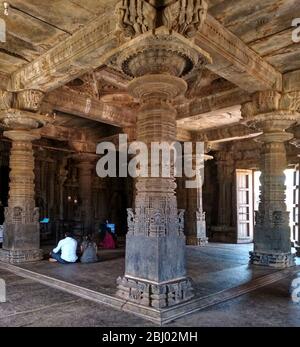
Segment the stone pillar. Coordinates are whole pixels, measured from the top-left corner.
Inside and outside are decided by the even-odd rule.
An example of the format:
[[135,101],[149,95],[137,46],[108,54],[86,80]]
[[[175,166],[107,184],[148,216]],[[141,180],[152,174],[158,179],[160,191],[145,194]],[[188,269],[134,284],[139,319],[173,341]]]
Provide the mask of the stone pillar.
[[66,168],[67,162],[67,158],[63,158],[59,164],[59,167],[57,177],[57,181],[59,188],[59,220],[62,221],[64,220],[64,185],[66,181],[68,173],[68,171]]
[[[187,207],[185,220],[186,240],[186,245],[204,246],[208,243],[208,239],[206,235],[206,226],[205,213],[203,209],[202,192],[202,187],[201,183],[198,188],[191,188],[187,189]],[[214,158],[206,154],[204,157],[204,161]],[[193,155],[193,168],[195,168],[195,164],[196,160],[195,155]]]
[[[297,126],[294,132],[294,137],[290,142],[290,144],[294,146],[298,149],[300,148],[300,130]],[[296,250],[296,256],[299,257],[300,257],[300,223],[299,225],[300,219],[300,214],[298,214],[298,241],[297,243],[296,241],[294,246]],[[300,154],[297,155],[298,159],[298,164],[300,168]],[[300,200],[300,190],[299,193],[298,199]]]
[[[168,3],[168,7],[159,9],[143,0],[141,7],[135,0],[118,3],[116,10],[119,40],[129,37],[135,39],[108,58],[108,63],[122,73],[133,80],[129,85],[129,93],[141,103],[137,115],[137,139],[144,142],[148,148],[153,141],[171,142],[176,140],[176,110],[172,103],[174,99],[186,92],[187,85],[183,77],[211,62],[210,56],[184,36],[192,37],[202,25],[205,19],[207,8],[204,3],[191,4],[182,10],[182,17],[172,16],[175,8]],[[191,285],[186,273],[185,258],[185,244],[183,211],[178,210],[175,192],[176,185],[173,172],[167,177],[162,177],[161,173],[156,177],[137,177],[136,184],[135,209],[128,209],[128,231],[126,242],[125,276],[118,279],[118,295],[138,304],[159,308],[168,307],[187,300],[193,296]],[[193,24],[186,19],[193,17]],[[124,18],[124,11],[128,14]]]
[[259,209],[256,215],[256,222],[254,230],[254,251],[250,253],[250,260],[251,264],[270,266],[279,268],[283,268],[295,265],[294,257],[291,252],[291,248],[289,218],[285,202],[285,178],[284,171],[287,167],[286,158],[285,142],[291,139],[294,136],[284,130],[296,123],[299,118],[299,114],[292,108],[288,107],[290,104],[289,96],[283,95],[274,91],[255,93],[252,102],[243,105],[242,112],[247,124],[263,132],[256,140],[261,143],[261,154],[260,169],[262,173],[260,178],[261,184]]
[[10,174],[9,197],[8,206],[5,211],[4,238],[3,247],[0,251],[0,260],[12,263],[20,263],[38,260],[42,258],[42,252],[39,248],[40,244],[39,223],[39,209],[35,207],[34,176],[34,158],[32,146],[32,141],[40,138],[39,134],[31,131],[42,126],[46,123],[47,117],[35,113],[38,109],[43,96],[42,92],[29,90],[18,93],[11,102],[10,107],[0,112],[0,120],[8,130],[4,132],[4,136],[12,140],[12,144],[10,156]]
[[229,149],[220,145],[214,144],[213,149],[216,151],[215,156],[217,167],[218,195],[218,200],[216,203],[218,214],[217,223],[218,224],[212,227],[213,234],[212,235],[212,239],[217,242],[236,242],[237,238],[237,232],[234,223],[234,219],[233,215],[236,210],[234,190],[235,190],[235,176],[234,178],[235,170],[235,164],[232,158],[232,154]]
[[39,212],[37,207],[35,207],[34,188],[34,158],[32,146],[32,141],[38,139],[39,135],[34,135],[27,131],[18,130],[4,132],[4,135],[12,140],[12,145],[10,157],[10,178],[8,206],[5,212],[5,218],[4,229],[5,235],[3,244],[3,248],[0,253],[0,260],[15,263],[38,260],[42,258],[42,250],[39,249],[40,236],[39,231]]
[[96,164],[95,166],[96,155],[85,153],[77,154],[75,158],[76,162],[76,166],[78,169],[78,175],[79,193],[80,201],[81,219],[84,223],[84,230],[85,234],[88,234],[94,232],[94,218],[93,209],[92,192],[93,172],[95,172]]
[[[175,194],[175,180],[173,172],[169,178],[160,177],[136,178],[136,186],[135,209],[128,209],[128,233],[126,239],[126,266],[125,277],[119,279],[118,294],[131,300],[155,307],[161,307],[170,306],[182,301],[189,300],[192,296],[191,285],[186,276],[185,261],[185,237],[183,233],[183,211],[177,209],[177,202]],[[137,139],[147,144],[150,152],[150,146],[152,141],[162,142],[161,141],[171,142],[176,140],[176,110],[168,101],[185,91],[186,83],[178,77],[158,75],[149,75],[138,78],[130,84],[129,89],[134,96],[142,99],[142,105],[137,116]]]

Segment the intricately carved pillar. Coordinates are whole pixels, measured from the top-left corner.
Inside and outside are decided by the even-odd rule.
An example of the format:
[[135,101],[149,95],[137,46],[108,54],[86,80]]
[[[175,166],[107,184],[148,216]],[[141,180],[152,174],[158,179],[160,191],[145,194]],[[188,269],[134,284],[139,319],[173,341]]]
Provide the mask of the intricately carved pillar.
[[282,268],[295,265],[294,258],[291,252],[291,248],[289,218],[285,201],[285,178],[284,171],[287,166],[286,157],[285,142],[291,139],[294,135],[285,131],[299,120],[298,106],[293,96],[289,94],[283,94],[273,91],[267,91],[255,94],[252,102],[243,105],[242,112],[246,124],[263,132],[264,133],[255,139],[261,143],[261,152],[260,169],[262,173],[260,179],[261,183],[259,208],[256,217],[254,233],[254,251],[250,253],[250,263],[255,264]]
[[5,108],[2,103],[0,118],[3,126],[8,130],[4,132],[4,136],[8,137],[12,142],[10,157],[10,176],[9,197],[8,206],[5,211],[4,238],[3,247],[0,251],[0,260],[13,263],[19,263],[38,260],[42,258],[42,252],[39,248],[40,244],[39,223],[39,212],[37,207],[35,207],[34,174],[34,156],[32,146],[32,141],[40,138],[39,134],[32,131],[42,126],[47,122],[47,117],[35,113],[38,109],[42,99],[43,93],[36,91],[29,90],[18,93]]
[[[129,91],[132,96],[140,101],[141,106],[137,113],[137,139],[147,144],[149,155],[151,142],[166,142],[170,143],[176,140],[176,110],[172,103],[175,98],[186,92],[187,84],[183,79],[197,66],[199,68],[210,61],[210,57],[182,35],[190,34],[200,26],[205,14],[200,11],[200,5],[205,2],[198,0],[195,9],[193,4],[187,8],[182,7],[182,11],[194,11],[194,22],[179,26],[177,15],[180,11],[179,3],[172,8],[166,8],[160,11],[143,0],[137,12],[135,1],[122,2],[117,10],[119,21],[119,29],[125,36],[136,37],[110,60],[110,64],[114,65],[121,72],[134,79],[129,86]],[[183,216],[184,211],[178,210],[175,192],[176,187],[173,169],[169,177],[162,177],[161,171],[158,177],[137,177],[136,186],[135,209],[128,209],[128,233],[126,239],[126,255],[125,276],[118,279],[118,295],[126,299],[140,304],[159,308],[168,307],[190,299],[193,295],[191,285],[186,273],[185,258],[185,237],[183,232],[184,222]],[[157,24],[165,23],[165,27],[156,29]]]
[[[179,302],[187,300],[192,297],[191,285],[186,276],[185,261],[185,238],[183,232],[183,211],[177,209],[177,203],[175,193],[176,184],[173,173],[170,178],[157,177],[137,178],[136,183],[135,209],[128,209],[128,232],[126,240],[126,268],[125,277],[119,280],[118,294],[132,300],[155,307],[170,306]],[[142,105],[138,113],[137,128],[137,139],[147,144],[150,153],[150,146],[152,141],[162,142],[161,141],[171,142],[176,140],[176,109],[168,102],[186,90],[186,83],[177,77],[160,75],[147,75],[136,79],[131,83],[129,88],[131,93],[142,101]]]
[[[203,209],[202,192],[203,185],[199,184],[198,188],[187,188],[187,208],[185,218],[186,242],[187,245],[201,246],[205,246],[208,242],[206,231],[206,224],[205,213]],[[206,154],[204,157],[204,161],[211,160],[213,157]],[[194,154],[193,157],[193,167],[195,170],[196,159]]]

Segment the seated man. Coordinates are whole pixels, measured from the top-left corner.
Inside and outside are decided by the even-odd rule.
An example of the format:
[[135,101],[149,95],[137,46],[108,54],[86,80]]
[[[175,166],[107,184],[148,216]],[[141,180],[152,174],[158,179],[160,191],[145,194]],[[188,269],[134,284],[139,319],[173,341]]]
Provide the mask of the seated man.
[[78,258],[76,254],[77,245],[77,241],[73,238],[70,232],[66,232],[65,234],[65,238],[58,243],[57,247],[53,249],[54,250],[50,253],[50,257],[49,261],[54,262],[58,262],[62,264],[67,264],[76,262]]

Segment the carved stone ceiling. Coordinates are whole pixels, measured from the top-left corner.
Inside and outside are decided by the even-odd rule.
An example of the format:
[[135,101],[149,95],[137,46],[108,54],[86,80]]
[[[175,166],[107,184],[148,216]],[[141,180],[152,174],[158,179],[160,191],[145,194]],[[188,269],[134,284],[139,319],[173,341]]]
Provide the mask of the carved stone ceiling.
[[[4,74],[10,74],[33,60],[61,42],[109,8],[113,8],[119,0],[50,0],[9,0],[10,7],[9,16],[5,18],[7,25],[7,43],[0,43],[0,81]],[[299,17],[299,0],[208,0],[209,8],[209,14],[214,17],[223,25],[247,44],[273,66],[282,73],[293,70],[300,69],[300,44],[291,44],[291,20],[297,12]],[[118,103],[126,105],[130,102],[126,89],[126,82],[118,75],[102,69],[85,75],[68,84],[68,88],[100,100]],[[178,126],[187,130],[202,130],[237,123],[241,119],[239,106],[215,111],[186,119],[178,120]],[[191,97],[205,97],[219,90],[227,90],[233,87],[231,83],[207,70],[203,73],[201,85],[197,85],[197,90],[192,90]],[[80,127],[80,126],[93,127],[94,122],[79,123],[80,121],[68,119],[69,126]],[[148,0],[153,4],[158,6],[171,0]],[[4,0],[0,0],[1,9]],[[189,81],[191,87],[193,81]],[[116,95],[112,99],[111,95]]]
[[[10,7],[9,14],[5,19],[7,26],[7,43],[0,43],[0,72],[10,73],[31,61],[38,56],[47,51],[61,41],[72,35],[76,31],[87,24],[106,9],[114,6],[119,0],[52,0],[48,1],[44,0],[9,0]],[[4,0],[0,0],[0,7],[2,10]]]
[[[10,73],[27,63],[51,48],[60,41],[66,38],[100,14],[109,7],[114,7],[118,0],[53,0],[49,1],[41,0],[10,0],[10,14],[5,19],[7,23],[8,35],[6,44],[0,43],[0,72]],[[300,69],[300,45],[291,45],[291,20],[297,13],[299,16],[299,0],[209,0],[209,13],[240,38],[269,62],[282,72],[290,70]],[[1,9],[4,0],[0,0]],[[159,4],[158,0],[153,1],[153,3]]]

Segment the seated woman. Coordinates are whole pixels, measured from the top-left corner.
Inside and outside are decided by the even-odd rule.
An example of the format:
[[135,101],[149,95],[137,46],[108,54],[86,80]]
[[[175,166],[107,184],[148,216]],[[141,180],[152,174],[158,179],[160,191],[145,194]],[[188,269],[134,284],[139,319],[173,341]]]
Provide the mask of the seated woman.
[[93,263],[98,261],[97,250],[97,244],[93,241],[89,235],[85,237],[85,238],[81,245],[81,253],[80,262],[83,263]]
[[65,238],[59,242],[56,248],[54,248],[50,255],[49,261],[54,262],[58,262],[62,264],[67,264],[74,263],[76,262],[78,258],[76,254],[77,245],[77,241],[73,238],[71,232],[66,232],[65,234]]
[[112,234],[108,228],[105,233],[105,235],[103,239],[100,243],[100,246],[106,249],[114,249],[116,248],[116,244]]

